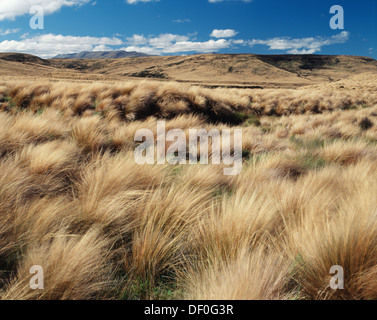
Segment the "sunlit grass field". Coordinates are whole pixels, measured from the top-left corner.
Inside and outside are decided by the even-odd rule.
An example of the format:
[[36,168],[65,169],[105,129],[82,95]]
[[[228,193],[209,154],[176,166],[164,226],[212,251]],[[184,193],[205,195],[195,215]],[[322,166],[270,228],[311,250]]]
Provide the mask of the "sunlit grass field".
[[[240,89],[206,89],[173,83],[135,82],[114,85],[101,83],[79,85],[60,82],[0,82],[0,299],[377,299],[377,110],[376,75],[369,74],[329,84],[293,89],[244,90]],[[240,176],[223,175],[224,165],[137,165],[134,159],[135,132],[143,127],[155,132],[157,119],[166,120],[166,129],[243,129],[243,168]],[[331,277],[330,268],[335,265],[343,266],[345,274],[345,290],[332,290],[329,286]],[[29,268],[40,264],[44,270],[44,290],[31,290]]]

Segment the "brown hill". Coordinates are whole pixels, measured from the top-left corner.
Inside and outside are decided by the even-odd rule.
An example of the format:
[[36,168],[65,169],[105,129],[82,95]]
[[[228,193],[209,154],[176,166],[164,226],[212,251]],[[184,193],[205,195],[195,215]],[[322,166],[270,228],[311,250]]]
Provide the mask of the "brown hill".
[[203,54],[187,56],[162,56],[104,60],[60,60],[51,62],[57,67],[70,68],[86,73],[97,73],[107,76],[122,79],[130,77],[137,78],[167,79],[210,86],[219,86],[252,87],[297,86],[308,85],[323,82],[336,81],[352,75],[367,72],[377,72],[377,61],[370,58],[351,56],[292,55],[264,55],[242,54],[231,55],[223,54]]
[[61,79],[67,79],[77,81],[123,81],[127,79],[153,79],[163,81],[176,81],[211,87],[261,88],[296,87],[337,81],[353,75],[367,72],[372,73],[377,73],[377,61],[371,58],[352,56],[296,55],[212,54],[206,54],[183,56],[162,56],[140,57],[117,59],[55,59],[45,60],[31,55],[11,53],[6,54],[2,53],[0,57],[0,77],[16,79],[21,76],[28,78]]
[[45,65],[50,65],[50,62],[47,60],[45,60],[33,55],[18,53],[0,53],[0,60],[2,60],[14,62],[29,63],[33,63]]

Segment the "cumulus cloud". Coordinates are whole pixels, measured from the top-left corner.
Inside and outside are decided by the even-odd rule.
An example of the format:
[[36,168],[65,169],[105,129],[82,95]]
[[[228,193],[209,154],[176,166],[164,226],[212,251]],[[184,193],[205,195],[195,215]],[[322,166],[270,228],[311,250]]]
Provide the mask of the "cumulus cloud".
[[160,47],[160,48],[148,46],[143,46],[139,47],[131,46],[124,48],[123,49],[127,51],[136,51],[145,53],[150,54],[159,55],[164,53],[168,54],[179,53],[195,52],[206,53],[215,52],[227,48],[231,46],[230,42],[224,39],[220,39],[218,40],[210,40],[202,42],[198,41],[179,41],[173,44],[169,45],[165,47]]
[[14,40],[6,40],[0,43],[0,52],[21,52],[33,54],[45,58],[54,56],[58,54],[70,53],[74,53],[82,51],[88,51],[110,49],[108,46],[117,46],[122,45],[123,42],[119,39],[114,37],[113,38],[103,37],[81,37],[46,34],[23,39],[18,41]]
[[127,38],[127,42],[132,45],[143,45],[147,44],[148,41],[147,38],[142,35],[140,35],[136,34],[129,38]]
[[211,34],[210,36],[212,37],[219,38],[228,38],[233,37],[239,33],[232,29],[218,30],[220,29],[214,29]]
[[158,49],[165,49],[172,46],[174,44],[180,42],[184,42],[189,40],[189,37],[187,36],[178,35],[174,34],[161,34],[161,35],[149,39],[148,41],[149,45]]
[[39,5],[43,7],[45,14],[50,14],[55,12],[65,6],[71,7],[74,6],[79,6],[90,2],[90,0],[0,0],[0,20],[10,19],[12,20],[19,16],[29,14],[30,8],[34,5]]
[[[59,54],[80,52],[81,51],[104,51],[117,50],[136,51],[154,55],[188,53],[190,52],[203,53],[217,52],[226,49],[233,49],[240,46],[247,46],[252,47],[258,45],[262,45],[267,46],[269,50],[278,50],[293,54],[312,54],[321,51],[322,47],[330,45],[345,43],[349,39],[350,33],[345,31],[330,37],[313,37],[294,39],[296,38],[281,37],[264,40],[258,39],[247,40],[243,39],[230,39],[231,33],[226,30],[219,30],[218,36],[222,35],[224,37],[200,41],[196,39],[196,33],[185,35],[167,33],[158,35],[147,36],[140,34],[136,34],[123,40],[119,37],[84,37],[68,36],[49,34],[34,36],[27,34],[22,35],[19,40],[8,40],[0,42],[0,52],[21,52],[34,54],[43,57],[51,57]],[[0,32],[7,33],[16,31],[7,30],[3,31]],[[232,29],[234,35],[237,33]]]
[[269,50],[282,50],[287,52],[285,53],[296,54],[312,54],[321,51],[322,47],[325,46],[344,43],[348,41],[350,33],[346,31],[342,31],[342,32],[336,35],[329,37],[319,37],[321,36],[304,38],[295,39],[287,37],[281,38],[275,38],[264,40],[254,39],[248,42],[251,47],[255,45],[265,45],[269,47]]
[[47,34],[30,37],[26,34],[20,37],[20,40],[6,40],[0,43],[0,52],[21,52],[33,54],[42,57],[46,58],[54,56],[58,54],[73,53],[83,51],[93,51],[116,50],[136,51],[155,55],[192,52],[199,52],[204,53],[215,52],[232,46],[233,42],[229,40],[222,39],[203,41],[195,41],[195,34],[189,35],[181,35],[168,33],[148,37],[136,34],[131,37],[127,38],[125,42],[116,37],[81,37]]
[[205,53],[214,52],[218,51],[222,49],[229,48],[232,43],[224,39],[220,39],[218,40],[210,40],[202,42],[196,41],[180,41],[175,43],[171,46],[167,48],[164,48],[164,52],[167,53],[192,52],[201,52]]
[[122,48],[122,50],[131,51],[136,51],[144,53],[157,55],[166,54],[192,52],[199,52],[204,53],[215,52],[225,48],[229,48],[232,44],[232,42],[225,39],[202,41],[195,41],[188,36],[185,36],[173,34],[163,34],[156,36],[147,38],[141,35],[135,35],[131,38],[127,38],[127,47]]

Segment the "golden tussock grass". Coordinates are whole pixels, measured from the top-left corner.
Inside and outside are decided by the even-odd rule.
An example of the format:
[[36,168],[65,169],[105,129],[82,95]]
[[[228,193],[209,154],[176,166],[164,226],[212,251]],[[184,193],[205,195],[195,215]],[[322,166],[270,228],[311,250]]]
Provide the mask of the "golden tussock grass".
[[[320,85],[292,90],[205,89],[170,83],[143,82],[120,85],[100,84],[75,85],[45,82],[34,83],[4,82],[0,87],[0,299],[349,299],[377,299],[377,245],[377,95],[369,84],[377,78],[358,76],[355,87],[352,78],[325,87]],[[142,128],[151,129],[156,139],[156,119],[166,119],[166,130],[177,128],[186,132],[190,129],[243,129],[243,169],[239,176],[223,175],[224,165],[137,165],[134,160],[135,132]],[[330,268],[335,265],[344,267],[345,290],[330,289]],[[44,270],[44,290],[30,290],[30,268],[40,264]]]

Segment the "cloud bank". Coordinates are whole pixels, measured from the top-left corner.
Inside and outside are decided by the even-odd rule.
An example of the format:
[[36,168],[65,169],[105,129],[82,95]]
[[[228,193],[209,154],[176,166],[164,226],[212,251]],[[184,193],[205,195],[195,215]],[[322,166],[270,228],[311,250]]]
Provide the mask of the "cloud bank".
[[291,54],[312,54],[321,51],[322,47],[325,46],[344,43],[348,41],[350,33],[346,31],[344,31],[336,35],[329,37],[319,37],[321,36],[296,39],[288,38],[290,37],[280,38],[274,38],[266,40],[258,40],[254,39],[248,42],[249,46],[260,45],[265,45],[269,47],[269,50],[281,50]]
[[[237,31],[230,29],[214,29],[210,35],[217,39],[210,39],[203,41],[196,40],[196,33],[188,35],[183,35],[168,33],[162,34],[155,36],[147,36],[136,34],[123,40],[120,36],[114,37],[85,37],[48,34],[29,37],[24,35],[18,40],[7,40],[0,42],[0,52],[22,52],[36,55],[47,58],[58,54],[73,53],[83,51],[121,50],[134,51],[155,55],[172,54],[197,53],[207,53],[216,52],[227,49],[229,50],[241,47],[248,48],[252,48],[256,46],[267,46],[269,50],[277,50],[281,52],[292,54],[313,54],[321,51],[324,46],[340,44],[347,42],[350,36],[350,32],[344,31],[334,36],[326,37],[321,36],[302,38],[278,37],[270,39],[234,39],[233,37],[237,35]],[[8,34],[17,30],[0,31],[4,34]]]

